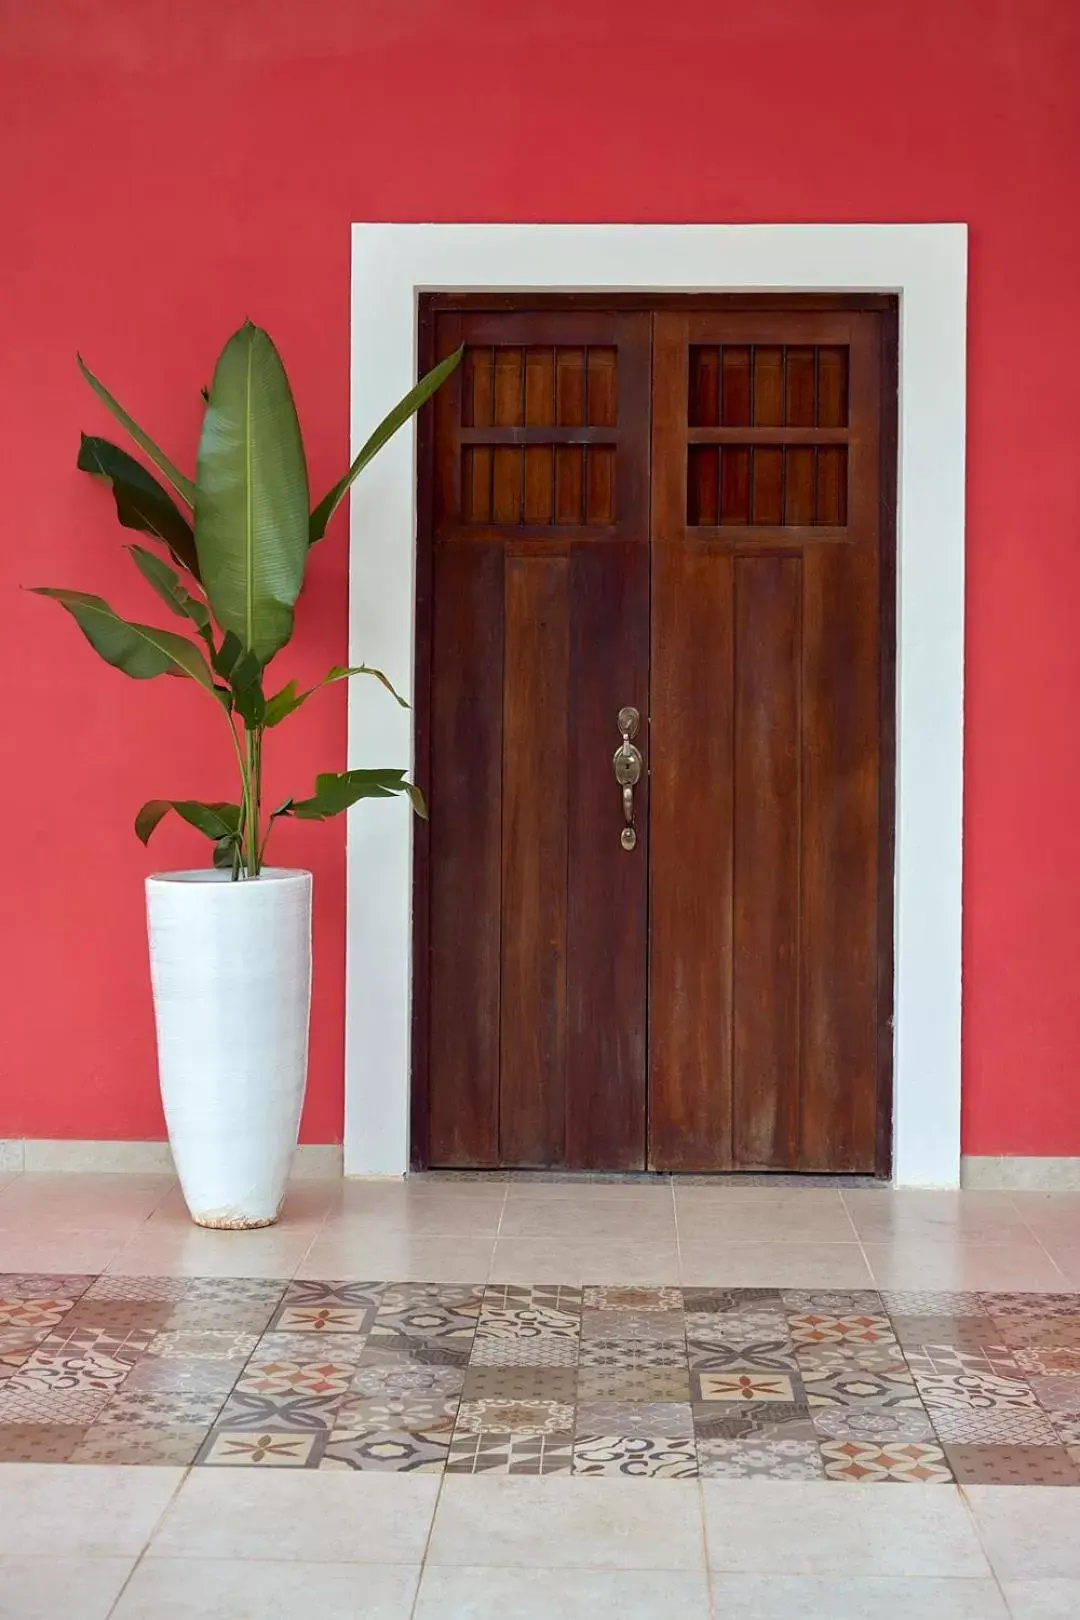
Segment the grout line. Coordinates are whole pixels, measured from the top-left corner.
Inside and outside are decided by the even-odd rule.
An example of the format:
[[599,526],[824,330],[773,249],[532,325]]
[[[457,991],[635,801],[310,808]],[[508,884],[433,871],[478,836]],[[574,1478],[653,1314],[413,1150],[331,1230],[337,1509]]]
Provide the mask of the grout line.
[[427,1532],[417,1571],[417,1577],[413,1600],[409,1610],[409,1620],[414,1620],[418,1606],[437,1514],[440,1504],[446,1477],[445,1464],[443,1470],[438,1477],[438,1485]]
[[846,1201],[846,1197],[843,1189],[838,1189],[841,1204],[852,1228],[853,1235],[857,1243],[867,1271],[871,1280],[871,1287],[880,1293],[881,1288],[861,1234],[858,1230]]
[[115,1614],[133,1578],[150,1549],[152,1543],[193,1471],[194,1465],[188,1465],[181,1470],[181,1476],[177,1482],[172,1493],[151,1528],[127,1575],[115,1600],[107,1613],[111,1616]]
[[1038,1232],[1030,1224],[1021,1211],[1010,1198],[1010,1203],[1015,1211],[1020,1223],[1030,1234],[1035,1243],[1062,1277],[1065,1284],[1065,1292],[1077,1292],[1076,1284],[1068,1276],[1050,1251]]
[[1006,1614],[1013,1616],[1013,1610],[992,1559],[990,1549],[984,1539],[977,1516],[969,1499],[964,1485],[958,1482],[955,1487],[990,1572],[990,1577],[1000,1593]]

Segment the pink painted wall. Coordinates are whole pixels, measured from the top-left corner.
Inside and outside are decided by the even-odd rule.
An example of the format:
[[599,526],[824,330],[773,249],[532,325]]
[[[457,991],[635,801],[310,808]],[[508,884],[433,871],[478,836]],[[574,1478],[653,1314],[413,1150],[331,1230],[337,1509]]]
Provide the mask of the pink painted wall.
[[[306,427],[316,487],[336,477],[347,454],[349,223],[354,220],[968,221],[971,253],[965,944],[965,1150],[978,1153],[1080,1153],[1080,1060],[1077,692],[1080,688],[1080,406],[1074,382],[1080,345],[1080,227],[1074,203],[1080,162],[1080,10],[1072,0],[676,0],[552,0],[530,7],[491,0],[187,0],[54,0],[35,6],[0,0],[0,147],[5,545],[0,550],[7,692],[4,710],[6,908],[0,1136],[143,1137],[159,1136],[140,880],[149,867],[203,859],[197,835],[165,829],[148,857],[129,830],[134,809],[151,794],[222,795],[230,786],[228,757],[196,694],[176,683],[135,684],[100,666],[61,612],[16,590],[39,581],[99,590],[131,612],[146,603],[105,496],[73,470],[79,429],[109,430],[74,368],[76,347],[183,464],[193,462],[200,387],[225,336],[246,314],[269,328],[286,355]],[[317,973],[307,1140],[341,1137],[343,1002],[343,826],[283,830],[277,856],[315,868]],[[345,518],[315,559],[286,673],[316,673],[345,655]],[[284,730],[270,768],[271,792],[307,789],[315,770],[344,762],[344,693],[334,692]]]

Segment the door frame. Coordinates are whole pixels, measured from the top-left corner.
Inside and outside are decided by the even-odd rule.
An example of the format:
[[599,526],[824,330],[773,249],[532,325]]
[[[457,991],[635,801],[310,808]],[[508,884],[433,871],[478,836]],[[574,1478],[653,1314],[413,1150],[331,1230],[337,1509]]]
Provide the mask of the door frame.
[[[353,226],[351,434],[354,450],[417,374],[417,300],[422,292],[647,293],[887,293],[900,304],[897,493],[896,765],[894,899],[893,1180],[899,1186],[959,1186],[967,231],[964,225],[591,226],[370,224]],[[412,825],[400,806],[364,805],[350,812],[347,845],[345,1169],[348,1174],[403,1174],[408,1167],[412,996]],[[416,640],[416,431],[412,426],[397,436],[353,489],[351,500],[350,661],[372,661],[400,682],[414,667]],[[349,701],[348,760],[353,767],[410,757],[411,720],[354,682]]]

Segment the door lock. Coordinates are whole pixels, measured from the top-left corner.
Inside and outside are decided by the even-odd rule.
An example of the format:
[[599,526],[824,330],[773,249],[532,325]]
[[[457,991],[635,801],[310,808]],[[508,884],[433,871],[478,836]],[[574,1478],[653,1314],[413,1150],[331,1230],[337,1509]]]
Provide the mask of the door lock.
[[617,724],[622,740],[613,757],[613,767],[616,780],[621,790],[624,822],[620,836],[621,847],[628,853],[635,848],[638,840],[634,822],[635,812],[634,788],[641,778],[643,763],[642,754],[632,741],[637,734],[640,723],[639,711],[630,705],[619,710]]

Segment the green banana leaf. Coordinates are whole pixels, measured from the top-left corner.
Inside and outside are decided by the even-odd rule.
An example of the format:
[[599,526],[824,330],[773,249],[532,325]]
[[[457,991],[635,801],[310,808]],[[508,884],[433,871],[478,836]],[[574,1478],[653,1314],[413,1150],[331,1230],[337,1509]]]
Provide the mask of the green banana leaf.
[[134,829],[141,842],[145,845],[159,824],[171,810],[207,837],[214,841],[237,838],[239,831],[241,811],[240,806],[227,803],[205,803],[197,801],[177,801],[160,799],[149,801],[142,806],[135,819]]
[[134,543],[128,549],[139,571],[159,596],[174,613],[191,621],[212,652],[213,642],[209,612],[204,602],[187,591],[173,569],[155,554]]
[[84,363],[81,356],[77,355],[77,361],[82,374],[95,393],[164,476],[190,508],[194,508],[195,498],[195,487],[191,480],[181,473],[160,449],[138,425]]
[[363,446],[347,472],[317,505],[310,515],[309,538],[311,545],[321,540],[336,509],[359,474],[396,432],[435,392],[460,363],[465,350],[461,347],[429,372],[418,383],[383,419]]
[[163,486],[138,462],[126,452],[105,439],[82,434],[76,466],[111,485],[118,518],[123,526],[151,535],[165,545],[179,565],[198,578],[198,565],[192,528]]
[[184,637],[152,626],[124,620],[101,598],[91,594],[56,588],[37,587],[32,592],[56,600],[71,614],[90,643],[105,661],[135,679],[147,679],[162,675],[187,675],[214,692],[213,674],[198,648]]
[[426,820],[427,812],[423,797],[415,785],[404,780],[404,771],[385,769],[359,769],[340,773],[324,773],[317,776],[314,796],[298,802],[291,800],[274,812],[274,816],[287,815],[306,820],[324,820],[339,814],[364,798],[383,798],[403,794],[408,796],[417,814]]
[[291,681],[277,693],[267,700],[263,722],[267,728],[275,726],[293,713],[314,694],[328,685],[360,675],[371,676],[381,683],[402,708],[409,708],[408,703],[397,692],[388,679],[381,671],[369,666],[333,667],[323,679],[305,691],[299,691],[296,680]]
[[266,332],[248,322],[226,343],[216,367],[198,448],[195,541],[201,575],[215,620],[264,665],[288,642],[292,630],[293,607],[302,585],[308,546],[308,482],[303,446],[292,394],[278,353]]

